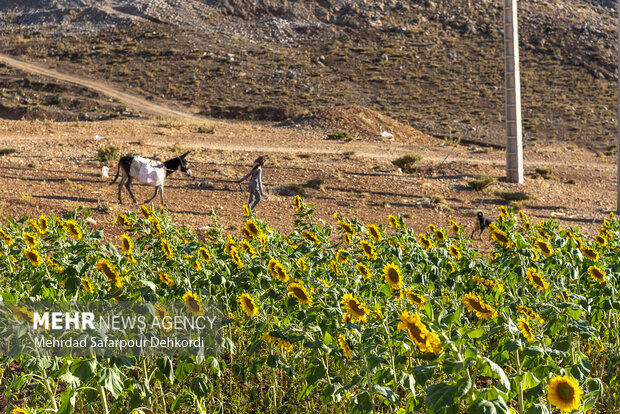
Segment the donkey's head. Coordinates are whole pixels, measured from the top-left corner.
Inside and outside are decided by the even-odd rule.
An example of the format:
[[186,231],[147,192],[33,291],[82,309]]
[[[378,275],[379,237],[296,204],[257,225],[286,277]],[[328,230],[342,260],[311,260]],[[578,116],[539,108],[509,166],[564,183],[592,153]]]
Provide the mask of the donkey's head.
[[187,161],[186,160],[186,156],[192,151],[188,151],[179,157],[178,157],[180,161],[180,164],[178,168],[180,171],[185,173],[188,177],[192,177],[192,172]]
[[163,163],[167,171],[167,175],[175,171],[180,171],[191,177],[192,176],[192,172],[188,165],[188,163],[186,160],[186,156],[191,152],[189,151],[182,155],[166,161]]

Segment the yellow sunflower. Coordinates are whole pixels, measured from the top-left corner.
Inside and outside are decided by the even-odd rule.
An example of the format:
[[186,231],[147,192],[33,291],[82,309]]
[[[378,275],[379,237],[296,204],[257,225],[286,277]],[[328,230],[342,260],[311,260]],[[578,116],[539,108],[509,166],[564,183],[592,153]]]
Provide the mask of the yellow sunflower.
[[537,313],[531,308],[527,306],[523,305],[517,304],[517,310],[524,315],[530,319],[536,319],[538,322],[543,323],[544,321],[541,316]]
[[286,352],[292,352],[293,350],[293,344],[288,341],[282,338],[277,337],[272,335],[268,332],[264,332],[261,338],[262,340],[270,343],[275,345],[275,346],[283,348]]
[[410,314],[405,309],[399,316],[400,321],[397,328],[408,332],[410,338],[418,347],[423,352],[430,352],[439,355],[442,351],[441,342],[436,334],[428,330],[424,323],[421,320],[419,314]]
[[459,249],[454,245],[450,245],[448,249],[450,255],[458,260],[461,259],[462,255]]
[[548,401],[562,412],[571,412],[577,410],[581,404],[581,396],[583,392],[580,388],[576,380],[567,376],[557,377],[551,379],[547,388],[547,395]]
[[598,260],[600,256],[598,252],[594,249],[590,247],[584,247],[580,249],[582,250],[581,251],[585,257],[594,262],[598,261]]
[[151,217],[151,213],[149,209],[144,205],[140,205],[139,208],[141,212],[146,219],[148,219]]
[[396,265],[392,263],[384,265],[383,271],[385,282],[389,284],[392,289],[399,290],[403,285],[403,279],[401,269]]
[[497,313],[495,309],[491,306],[485,303],[482,299],[475,295],[469,293],[464,295],[463,302],[468,310],[473,312],[480,318],[488,320],[489,319],[493,319],[497,317]]
[[122,286],[123,278],[118,270],[106,259],[100,258],[96,264],[96,268],[100,270],[110,281],[114,283],[115,286],[119,288]]
[[352,320],[355,321],[367,322],[367,317],[370,313],[370,310],[362,303],[352,295],[347,293],[342,296],[342,301],[345,311],[350,315]]
[[547,257],[549,257],[553,255],[554,251],[550,244],[545,240],[538,238],[534,241],[534,245],[541,253]]
[[174,254],[174,253],[170,244],[166,239],[161,239],[161,248],[166,257],[169,259],[173,258]]
[[346,251],[343,249],[339,249],[336,256],[336,261],[337,259],[338,263],[345,264],[348,260],[350,256],[350,254]]
[[198,271],[202,270],[201,269],[201,265],[199,261],[200,260],[194,259],[192,256],[192,262],[190,266],[193,270]]
[[122,250],[125,255],[131,255],[133,250],[133,245],[131,237],[126,234],[124,234],[120,236],[121,242],[121,246]]
[[349,343],[345,336],[346,335],[340,335],[338,339],[339,344],[343,354],[345,358],[350,359],[352,358],[352,348],[351,348]]
[[252,214],[252,212],[250,208],[245,204],[243,206],[243,213],[245,217],[250,217]]
[[461,230],[461,228],[457,223],[452,220],[450,220],[450,226],[454,233],[454,234],[458,234]]
[[36,237],[32,234],[28,232],[23,232],[22,235],[25,243],[32,249],[36,248],[38,244],[38,241]]
[[598,283],[602,283],[605,282],[606,278],[606,273],[604,269],[600,269],[599,267],[595,266],[591,266],[589,267],[588,268],[588,272],[592,278],[593,279],[597,281]]
[[30,412],[23,409],[19,407],[14,407],[11,413],[12,414],[29,414]]
[[497,242],[502,246],[504,247],[508,247],[512,244],[511,240],[505,232],[498,228],[494,226],[491,228],[490,226],[490,232],[491,238]]
[[418,238],[418,241],[424,248],[429,249],[433,246],[432,242],[431,241],[426,235],[422,234],[420,234]]
[[303,202],[302,198],[298,195],[295,195],[294,200],[295,206],[295,210],[298,211],[302,211],[303,209]]
[[80,240],[83,236],[82,230],[81,230],[79,226],[75,220],[67,220],[65,224],[65,227],[67,231],[70,236],[77,240]]
[[198,251],[200,257],[203,261],[207,262],[211,261],[212,257],[211,253],[205,248],[204,247],[200,247]]
[[247,232],[243,234],[247,236],[248,235],[249,235],[249,239],[259,238],[262,233],[262,232],[256,221],[252,219],[250,219],[246,221],[244,228]]
[[28,223],[38,235],[43,233],[40,227],[39,226],[38,222],[33,219],[29,219],[28,222]]
[[602,247],[607,245],[607,239],[601,235],[597,235],[596,237],[595,235],[595,241]]
[[347,234],[354,235],[355,231],[353,225],[349,222],[341,220],[339,216],[337,214],[333,214],[337,222],[343,231]]
[[255,302],[255,300],[250,294],[244,293],[239,296],[239,300],[242,310],[246,313],[248,317],[254,317],[258,315],[259,309]]
[[157,234],[161,236],[162,234],[163,236],[163,230],[161,226],[161,224],[159,220],[156,216],[152,215],[149,219],[151,225]]
[[444,230],[440,228],[436,228],[435,232],[434,233],[435,237],[438,241],[443,242],[446,240],[446,234]]
[[350,245],[352,241],[352,237],[350,233],[344,233],[343,235],[343,239],[347,245]]
[[30,262],[33,266],[38,267],[40,267],[43,263],[43,261],[37,250],[33,249],[24,249],[23,251],[25,256]]
[[445,262],[447,263],[447,267],[448,273],[454,273],[456,269],[455,268],[454,264],[451,262]]
[[94,291],[92,283],[88,279],[82,278],[81,281],[81,285],[87,293],[93,294]]
[[367,280],[372,278],[372,274],[370,270],[362,263],[357,263],[356,267],[359,273]]
[[3,229],[0,228],[0,237],[4,242],[7,246],[12,246],[14,242],[13,238]]
[[435,225],[431,223],[431,224],[428,225],[428,229],[430,231],[428,232],[435,233],[436,229],[437,229]]
[[400,228],[400,224],[398,219],[397,217],[393,215],[389,215],[388,218],[388,222],[391,228],[395,229],[399,229]]
[[534,286],[541,290],[545,290],[548,288],[548,284],[544,276],[534,268],[529,267],[531,268],[527,268],[526,273],[527,277]]
[[57,263],[50,257],[48,256],[46,259],[47,262],[50,267],[54,269],[57,273],[61,274],[64,273],[64,268]]
[[158,271],[157,273],[161,282],[165,284],[169,287],[175,286],[174,285],[175,283],[172,277],[167,273],[162,271]]
[[321,243],[320,239],[312,232],[307,230],[304,230],[302,233],[302,237],[309,241],[310,241],[316,244],[316,245],[320,245]]
[[339,270],[338,265],[335,261],[331,260],[330,263],[330,267],[335,276],[339,276],[340,275],[340,271]]
[[230,255],[230,251],[231,247],[236,247],[236,242],[233,238],[232,235],[229,234],[226,238],[224,248],[225,252],[229,255]]
[[518,216],[520,221],[524,221],[526,220],[526,216],[524,212],[522,211],[524,210],[519,210],[518,212]]
[[382,236],[381,232],[377,226],[372,224],[366,226],[366,228],[370,237],[376,242],[380,242],[382,240]]
[[420,309],[424,309],[426,300],[423,296],[417,293],[410,290],[405,290],[405,294],[411,304],[413,304]]
[[189,291],[188,291],[183,295],[182,299],[185,304],[186,309],[188,313],[190,313],[195,316],[199,316],[204,314],[204,310],[201,304],[201,300],[197,294]]
[[300,271],[305,272],[307,269],[308,271],[308,266],[306,262],[303,258],[300,258],[297,260],[298,268]]
[[131,223],[126,215],[123,214],[119,212],[117,215],[117,217],[116,224],[124,226],[127,229],[131,229]]
[[244,239],[239,242],[239,244],[243,251],[244,251],[249,254],[253,257],[257,254],[256,250],[249,241]]
[[244,264],[239,254],[238,250],[236,246],[232,246],[230,249],[230,253],[231,259],[236,265],[238,269],[241,269],[244,265]]
[[273,277],[285,283],[290,279],[283,265],[277,260],[272,258],[268,264],[268,269]]
[[363,252],[368,259],[373,261],[377,259],[377,254],[372,243],[366,240],[361,240],[360,243],[360,247]]
[[302,284],[298,283],[292,283],[288,285],[287,290],[289,295],[297,299],[300,305],[304,304],[308,304],[309,306],[313,306],[313,299],[306,289]]
[[519,330],[528,341],[531,342],[535,340],[534,334],[532,329],[527,319],[519,318],[518,321],[518,328]]

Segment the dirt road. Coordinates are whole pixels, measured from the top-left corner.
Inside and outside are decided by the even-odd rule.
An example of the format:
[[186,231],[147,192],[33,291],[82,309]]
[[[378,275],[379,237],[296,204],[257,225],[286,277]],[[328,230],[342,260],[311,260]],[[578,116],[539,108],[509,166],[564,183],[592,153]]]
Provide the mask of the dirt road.
[[44,66],[38,63],[28,62],[11,56],[0,54],[0,62],[23,71],[48,77],[70,83],[79,85],[99,92],[128,106],[136,111],[159,116],[165,116],[180,117],[195,120],[205,119],[195,115],[177,110],[151,102],[144,98],[131,93],[121,91],[98,80],[92,80],[72,74],[62,73],[50,68]]

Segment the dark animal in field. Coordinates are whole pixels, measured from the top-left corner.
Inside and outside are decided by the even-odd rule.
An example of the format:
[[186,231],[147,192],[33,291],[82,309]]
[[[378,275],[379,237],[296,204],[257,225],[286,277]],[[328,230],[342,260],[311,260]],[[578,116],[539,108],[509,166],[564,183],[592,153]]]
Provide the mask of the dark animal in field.
[[[483,231],[487,228],[493,223],[496,221],[490,218],[484,217],[484,215],[480,210],[477,214],[478,229],[479,228],[480,229],[479,238],[482,239],[482,235]],[[470,237],[473,236],[473,235],[476,230],[475,226]]]
[[121,158],[118,163],[117,173],[110,185],[114,184],[120,175],[122,176],[119,186],[118,197],[119,203],[122,203],[121,193],[123,185],[127,189],[134,203],[138,203],[131,189],[131,184],[134,179],[155,187],[155,191],[152,197],[143,203],[146,204],[153,200],[159,191],[161,199],[161,204],[165,206],[164,197],[164,182],[166,177],[176,171],[181,171],[191,178],[192,174],[185,159],[189,151],[182,155],[160,163],[155,163],[151,160],[135,156],[128,155]]

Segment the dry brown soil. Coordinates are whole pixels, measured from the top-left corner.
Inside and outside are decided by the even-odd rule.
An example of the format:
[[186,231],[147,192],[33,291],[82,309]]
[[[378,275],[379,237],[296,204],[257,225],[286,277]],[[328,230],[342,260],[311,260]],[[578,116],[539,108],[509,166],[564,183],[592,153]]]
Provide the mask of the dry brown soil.
[[[117,212],[137,208],[123,189],[124,205],[117,202],[118,187],[109,185],[111,178],[100,177],[103,163],[93,160],[98,148],[114,145],[120,148],[120,154],[130,153],[162,159],[170,158],[187,149],[194,150],[188,158],[197,179],[193,181],[177,173],[168,178],[165,193],[168,207],[176,222],[197,229],[214,223],[208,212],[213,209],[226,231],[238,231],[244,220],[241,207],[247,196],[233,181],[247,172],[256,155],[269,155],[263,178],[269,199],[259,205],[258,216],[279,230],[290,231],[293,226],[292,196],[278,195],[281,187],[292,184],[303,185],[307,200],[327,223],[333,223],[333,212],[370,222],[386,224],[388,214],[401,214],[416,232],[423,231],[429,222],[444,227],[453,219],[465,226],[469,233],[473,228],[475,211],[480,209],[490,216],[497,215],[497,205],[508,203],[494,194],[496,190],[525,191],[529,199],[516,205],[538,219],[551,216],[562,220],[565,225],[577,225],[591,232],[607,213],[615,208],[616,170],[615,159],[602,156],[572,145],[540,146],[534,143],[525,149],[526,177],[523,187],[504,182],[504,151],[468,146],[450,146],[372,111],[355,106],[325,112],[325,119],[335,127],[343,124],[355,137],[349,142],[326,140],[324,135],[293,128],[285,128],[272,123],[223,121],[202,118],[197,115],[157,104],[105,84],[57,72],[36,64],[15,61],[3,56],[2,61],[20,69],[90,88],[119,101],[137,111],[153,114],[151,118],[94,122],[68,122],[0,120],[0,148],[16,149],[18,153],[0,157],[0,215],[15,217],[67,212],[81,206],[92,208],[97,227],[104,228],[109,235],[119,233],[113,225]],[[424,156],[418,167],[412,174],[401,174],[391,161],[410,152]],[[501,178],[489,189],[481,193],[469,189],[467,182],[478,173]],[[141,202],[151,196],[152,188],[137,184],[134,191]],[[553,170],[550,180],[532,176],[537,167],[549,167]],[[323,180],[317,189],[306,186],[309,180]],[[392,139],[379,136],[382,129],[395,133]],[[117,162],[111,161],[106,164],[115,172]],[[97,141],[96,134],[106,138]]]
[[[0,121],[0,147],[17,149],[18,153],[0,157],[0,212],[2,216],[21,217],[70,211],[79,206],[90,207],[99,227],[104,228],[109,235],[120,231],[112,225],[117,212],[135,208],[127,193],[123,192],[124,205],[117,202],[118,187],[109,185],[112,179],[100,177],[102,163],[94,160],[96,149],[111,144],[121,148],[121,152],[166,159],[186,149],[194,150],[188,158],[197,180],[193,181],[177,173],[168,178],[165,194],[168,207],[176,222],[194,229],[213,224],[208,212],[213,208],[226,231],[236,232],[244,221],[241,207],[247,197],[232,180],[246,173],[256,155],[265,154],[269,156],[264,173],[264,182],[269,199],[258,206],[258,216],[277,230],[290,231],[293,225],[292,197],[276,195],[277,188],[290,184],[304,184],[313,179],[323,179],[322,188],[305,188],[307,202],[315,206],[320,217],[333,224],[332,214],[336,212],[368,222],[386,224],[388,214],[402,214],[417,233],[423,231],[429,222],[446,227],[452,218],[472,231],[477,207],[489,215],[497,215],[497,206],[505,202],[492,193],[496,190],[525,191],[531,198],[521,207],[536,219],[554,216],[569,225],[578,225],[587,232],[595,219],[599,224],[607,212],[615,208],[616,167],[613,159],[601,158],[577,148],[535,147],[526,149],[526,173],[533,173],[536,167],[552,167],[552,179],[526,177],[523,187],[500,181],[483,193],[468,189],[467,182],[473,175],[484,174],[499,177],[504,175],[503,151],[458,146],[418,145],[386,140],[355,140],[348,142],[327,141],[321,137],[262,123],[153,118],[149,119],[78,123]],[[401,155],[414,152],[424,156],[413,174],[400,174],[391,161]],[[152,188],[137,184],[133,189],[140,202],[151,196]],[[212,183],[213,189],[200,188],[197,184],[204,181]],[[214,130],[212,134],[197,132],[200,126]],[[115,162],[108,162],[111,172],[116,172]],[[104,140],[94,139],[98,133]]]

